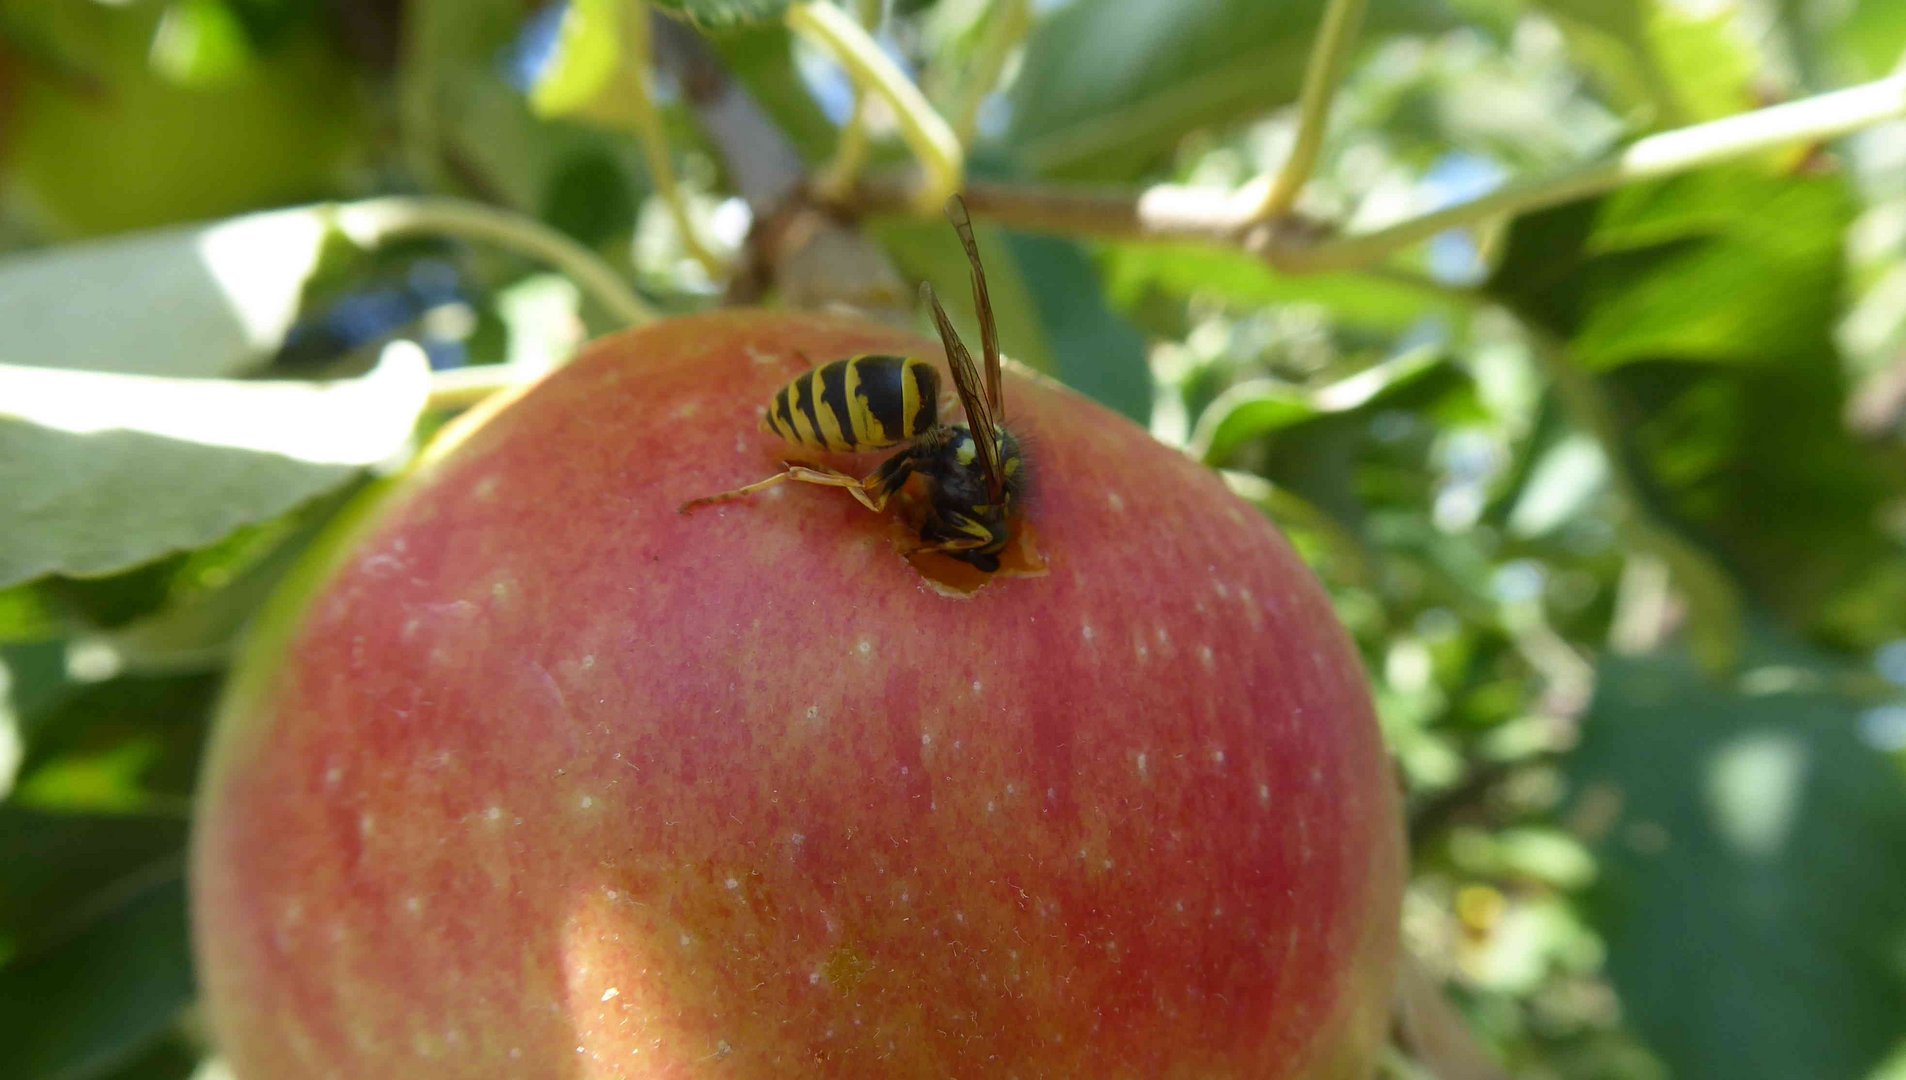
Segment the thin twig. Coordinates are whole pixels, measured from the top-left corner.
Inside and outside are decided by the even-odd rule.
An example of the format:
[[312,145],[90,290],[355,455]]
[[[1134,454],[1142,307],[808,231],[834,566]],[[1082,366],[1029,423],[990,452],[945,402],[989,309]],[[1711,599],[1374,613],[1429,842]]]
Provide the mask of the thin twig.
[[[965,196],[973,215],[1027,231],[1141,241],[1188,242],[1247,250],[1281,271],[1298,273],[1367,269],[1444,231],[1594,196],[1634,182],[1665,177],[1799,143],[1827,140],[1906,115],[1906,75],[1895,76],[1637,140],[1611,156],[1550,177],[1515,184],[1478,199],[1405,220],[1368,233],[1334,237],[1316,223],[1289,216],[1264,223],[1238,211],[1238,199],[1220,189],[1159,185],[1138,192],[1041,185],[972,183]],[[891,178],[867,178],[857,189],[853,210],[926,212],[914,188]]]
[[[1365,6],[1365,0],[1330,0],[1323,14],[1316,41],[1312,49],[1301,92],[1298,126],[1290,155],[1274,176],[1265,176],[1247,190],[1246,200],[1254,203],[1250,216],[1256,221],[1268,221],[1288,214],[1317,163],[1337,86],[1341,80]],[[1248,198],[1262,188],[1262,194],[1253,201]]]
[[435,234],[485,242],[547,264],[565,274],[617,320],[633,325],[653,320],[657,313],[603,260],[583,246],[531,217],[479,203],[440,197],[390,196],[334,205],[331,210],[336,227],[359,246],[376,247],[398,236]]
[[790,5],[785,18],[791,31],[814,42],[835,57],[862,92],[876,92],[893,108],[903,136],[923,169],[924,181],[915,193],[919,210],[939,214],[947,198],[959,188],[964,168],[964,154],[958,139],[916,86],[844,10],[822,0],[805,0]]
[[[825,197],[837,199],[850,190],[864,168],[871,141],[869,132],[871,91],[856,84],[850,113],[838,137],[833,160],[815,176],[814,185]],[[871,31],[878,29],[882,15],[882,4],[877,0],[862,0],[857,6],[857,20]]]
[[664,124],[654,96],[651,15],[645,4],[639,4],[627,14],[625,35],[632,80],[630,103],[651,180],[673,219],[684,250],[703,267],[712,279],[719,281],[727,276],[728,268],[705,244],[689,211],[677,178]]
[[1799,143],[1828,140],[1888,120],[1906,116],[1906,75],[1892,77],[1642,138],[1612,156],[1548,178],[1511,185],[1484,197],[1397,223],[1369,233],[1328,241],[1306,251],[1286,252],[1281,264],[1293,270],[1326,270],[1368,265],[1450,229],[1494,218],[1518,215],[1601,194],[1636,182],[1665,177]]
[[868,125],[870,108],[869,91],[857,90],[849,116],[838,137],[833,160],[815,176],[814,185],[823,197],[837,200],[852,188],[864,168],[870,144]]

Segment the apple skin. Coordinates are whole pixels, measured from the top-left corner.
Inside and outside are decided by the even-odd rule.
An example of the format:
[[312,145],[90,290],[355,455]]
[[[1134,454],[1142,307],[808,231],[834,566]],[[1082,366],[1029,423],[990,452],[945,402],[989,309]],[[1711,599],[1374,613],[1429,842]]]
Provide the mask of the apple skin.
[[761,405],[807,363],[867,351],[940,352],[891,327],[809,314],[730,312],[661,323],[602,340],[519,399],[465,429],[364,519],[258,633],[225,704],[202,792],[192,865],[196,949],[211,1023],[238,1077],[1307,1077],[1367,1077],[1383,1038],[1400,915],[1401,837],[1391,777],[1357,657],[1316,582],[1272,526],[1204,469],[1068,390],[1009,373],[1006,418],[1029,444],[1036,492],[1028,511],[1051,569],[1044,577],[1000,577],[966,600],[938,594],[896,550],[896,528],[837,491],[805,485],[680,516],[678,503],[771,474],[786,449],[755,427]]

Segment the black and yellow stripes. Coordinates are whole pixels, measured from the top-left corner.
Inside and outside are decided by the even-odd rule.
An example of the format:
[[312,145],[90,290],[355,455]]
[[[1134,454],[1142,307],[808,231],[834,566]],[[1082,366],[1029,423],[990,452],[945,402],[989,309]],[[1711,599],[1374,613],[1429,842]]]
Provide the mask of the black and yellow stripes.
[[910,441],[936,427],[939,374],[930,364],[916,358],[887,355],[862,355],[825,364],[800,375],[777,392],[761,426],[787,441],[818,450],[848,452],[877,450]]

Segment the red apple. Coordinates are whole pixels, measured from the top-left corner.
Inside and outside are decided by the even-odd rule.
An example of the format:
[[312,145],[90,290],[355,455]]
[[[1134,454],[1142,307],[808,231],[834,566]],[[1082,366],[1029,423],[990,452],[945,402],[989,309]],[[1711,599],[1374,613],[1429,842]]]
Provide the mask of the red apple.
[[1358,661],[1317,583],[1265,520],[1192,462],[1069,391],[1015,373],[1006,384],[1007,421],[1029,442],[1036,491],[1027,512],[1050,572],[995,580],[964,600],[935,590],[898,551],[899,530],[836,490],[799,485],[683,516],[677,504],[772,473],[786,449],[755,428],[760,405],[807,362],[873,350],[939,355],[916,338],[864,322],[793,314],[733,312],[658,324],[608,339],[459,438],[368,515],[293,616],[265,627],[230,695],[207,774],[193,864],[197,950],[213,1029],[240,1078],[369,1077],[1366,1077],[1382,1038],[1399,919],[1400,837],[1391,780]]

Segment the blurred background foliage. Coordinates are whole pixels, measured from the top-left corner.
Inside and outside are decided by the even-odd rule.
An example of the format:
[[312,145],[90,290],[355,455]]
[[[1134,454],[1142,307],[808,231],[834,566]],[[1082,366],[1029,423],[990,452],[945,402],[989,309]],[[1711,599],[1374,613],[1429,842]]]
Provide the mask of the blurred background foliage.
[[[1407,945],[1487,1050],[1520,1077],[1906,1078],[1906,127],[1896,120],[1523,214],[1468,223],[1364,266],[1288,275],[1238,247],[1078,231],[1016,232],[981,222],[1007,350],[1135,418],[1217,469],[1283,526],[1330,588],[1367,661],[1406,794],[1415,869],[1404,912]],[[943,222],[889,205],[857,217],[852,183],[837,186],[835,246],[788,254],[763,239],[789,196],[786,168],[839,172],[843,141],[875,172],[911,160],[901,116],[869,103],[772,0],[658,3],[685,23],[603,0],[0,0],[0,911],[0,1073],[34,1080],[208,1076],[186,945],[182,867],[197,757],[234,637],[326,520],[499,372],[525,378],[632,317],[740,302],[860,299],[904,321],[910,280],[956,281],[965,272]],[[1906,7],[1895,0],[1386,0],[1367,11],[1298,215],[1358,230],[1574,167],[1638,137],[1886,76],[1906,53]],[[967,174],[993,183],[1186,184],[1225,193],[1285,160],[1324,0],[896,0],[851,7],[965,145]],[[739,138],[720,102],[745,91],[766,126]],[[1387,1068],[1399,1078],[1432,1074],[1406,1040]]]

